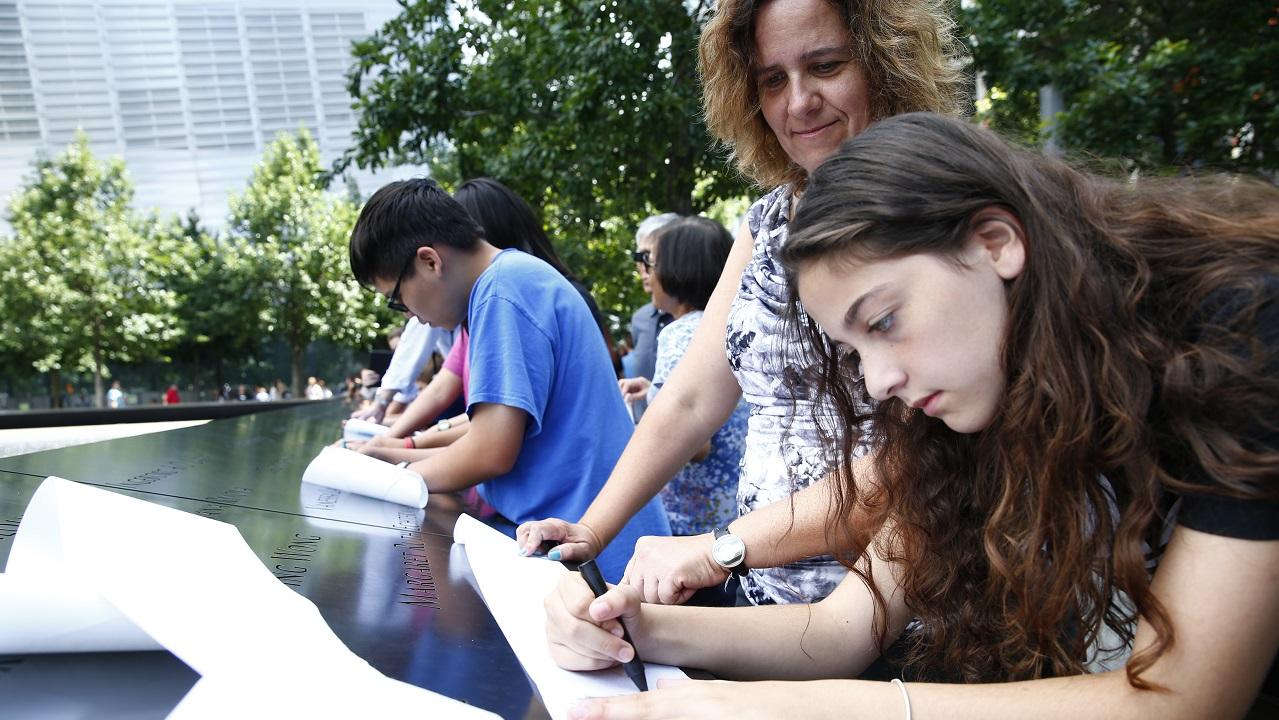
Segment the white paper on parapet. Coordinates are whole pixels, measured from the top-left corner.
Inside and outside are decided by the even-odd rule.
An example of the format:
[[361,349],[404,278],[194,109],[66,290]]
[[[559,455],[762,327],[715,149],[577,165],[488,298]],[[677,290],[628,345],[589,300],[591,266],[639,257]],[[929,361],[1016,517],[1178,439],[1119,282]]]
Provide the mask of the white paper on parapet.
[[389,430],[388,426],[366,420],[356,418],[352,418],[345,421],[343,425],[343,439],[348,440],[366,440],[384,434]]
[[322,449],[305,470],[302,481],[413,507],[422,508],[427,504],[429,494],[423,478],[418,473],[348,449],[330,446]]
[[79,582],[73,584],[59,577],[33,574],[0,573],[0,617],[8,620],[0,623],[0,654],[21,655],[43,653],[130,651],[151,651],[163,648],[101,596],[87,592]]
[[[528,675],[532,678],[551,717],[557,720],[566,719],[568,708],[579,699],[637,693],[636,688],[620,667],[594,672],[576,672],[560,668],[550,656],[545,631],[545,613],[543,601],[567,571],[561,564],[541,557],[522,557],[517,554],[515,540],[463,513],[455,524],[454,541],[465,546],[467,559],[479,585],[483,598]],[[675,667],[653,663],[644,663],[650,689],[662,678],[687,678],[683,671]]]
[[[399,712],[427,712],[449,717],[495,717],[454,700],[386,678],[349,650],[326,624],[313,603],[281,584],[258,559],[232,525],[51,476],[36,490],[14,538],[6,574],[12,578],[74,576],[88,597],[99,597],[130,622],[203,676],[218,692],[200,692],[180,705],[184,717],[220,717],[217,708],[246,702],[265,678],[326,700],[326,704],[382,705],[376,694],[389,687]],[[331,683],[332,677],[352,677],[352,683]]]
[[299,504],[307,521],[339,519],[343,521],[384,527],[412,529],[418,527],[425,517],[424,509],[402,504],[386,502],[365,496],[303,481],[299,486]]

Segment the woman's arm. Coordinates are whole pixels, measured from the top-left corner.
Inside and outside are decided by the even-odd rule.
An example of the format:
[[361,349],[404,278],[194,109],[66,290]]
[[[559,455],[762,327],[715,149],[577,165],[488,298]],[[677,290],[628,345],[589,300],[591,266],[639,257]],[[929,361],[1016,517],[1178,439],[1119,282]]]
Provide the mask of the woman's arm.
[[[810,557],[853,548],[837,546],[838,538],[827,535],[828,513],[833,504],[830,483],[839,481],[832,475],[784,499],[755,510],[733,521],[727,529],[742,539],[746,547],[745,564],[748,568],[776,567]],[[697,589],[722,584],[728,579],[728,572],[714,561],[711,554],[713,533],[682,537],[641,537],[622,582],[636,586],[646,603],[683,604]],[[853,475],[864,492],[873,484],[873,454],[854,460]],[[851,523],[869,522],[859,517],[853,517]]]
[[[568,669],[580,670],[605,668],[629,657],[627,644],[611,632],[617,625],[615,618],[623,618],[644,660],[708,670],[720,677],[745,680],[853,677],[865,669],[880,653],[871,631],[874,605],[870,592],[859,578],[849,574],[829,597],[819,603],[728,608],[711,608],[641,604],[638,590],[628,585],[617,586],[596,600],[577,574],[568,574],[546,601],[548,638],[555,661]],[[895,585],[896,569],[875,556],[875,574],[889,603],[889,643],[910,619]]]
[[[1071,720],[1104,712],[1108,718],[1241,718],[1251,706],[1279,644],[1279,541],[1238,540],[1177,528],[1151,587],[1167,611],[1176,633],[1175,643],[1143,676],[1166,690],[1134,690],[1123,671],[1021,682],[966,685],[911,683],[907,687],[913,718],[997,719],[1035,718]],[[654,692],[586,702],[569,713],[574,718],[659,718],[717,714],[735,717],[758,717],[767,708],[788,707],[787,718],[838,718],[906,717],[900,691],[884,683],[861,681],[828,681],[808,683],[691,683]],[[632,631],[642,655],[662,656],[665,648],[681,647],[664,635],[672,631],[671,613],[689,608],[665,608],[651,616],[646,605]],[[710,647],[720,643],[721,625],[707,628],[685,625],[684,633]],[[1141,622],[1134,642],[1138,649],[1149,646],[1154,636],[1148,624]],[[722,662],[725,650],[702,649],[699,653]],[[744,646],[758,630],[738,629],[747,635],[739,641]],[[836,592],[859,580],[849,577]],[[819,608],[837,597],[833,595],[813,608]],[[739,659],[750,652],[737,648]],[[829,619],[820,626],[829,632]]]
[[546,539],[561,543],[556,549],[563,560],[582,560],[593,556],[614,537],[634,514],[652,499],[726,421],[737,404],[741,390],[727,363],[725,340],[727,317],[743,272],[753,252],[753,239],[743,222],[715,290],[687,352],[654,402],[650,405],[604,487],[577,524],[555,519],[522,524],[516,534],[527,553],[535,552]]

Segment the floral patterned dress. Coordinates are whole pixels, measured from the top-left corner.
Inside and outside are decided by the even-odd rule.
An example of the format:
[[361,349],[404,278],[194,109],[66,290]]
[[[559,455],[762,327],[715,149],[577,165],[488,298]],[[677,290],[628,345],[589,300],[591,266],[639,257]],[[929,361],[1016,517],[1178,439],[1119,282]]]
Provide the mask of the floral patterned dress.
[[[711,438],[711,454],[701,461],[688,463],[660,493],[674,535],[693,535],[711,532],[718,527],[724,527],[737,517],[736,493],[738,486],[739,467],[745,442],[748,413],[745,402],[740,402],[729,419]],[[702,311],[692,311],[671,322],[659,334],[657,340],[656,367],[648,397],[650,403],[684,354],[703,315]]]
[[[754,249],[729,312],[726,333],[727,360],[740,385],[749,410],[747,438],[740,472],[737,502],[740,515],[781,500],[825,476],[828,470],[813,416],[814,393],[805,391],[801,380],[811,370],[788,359],[783,317],[790,297],[782,269],[774,256],[786,240],[792,194],[790,186],[785,184],[754,203],[747,213],[747,225],[754,239]],[[847,573],[831,556],[819,556],[776,568],[753,569],[741,580],[744,591],[753,604],[812,602],[827,596]]]

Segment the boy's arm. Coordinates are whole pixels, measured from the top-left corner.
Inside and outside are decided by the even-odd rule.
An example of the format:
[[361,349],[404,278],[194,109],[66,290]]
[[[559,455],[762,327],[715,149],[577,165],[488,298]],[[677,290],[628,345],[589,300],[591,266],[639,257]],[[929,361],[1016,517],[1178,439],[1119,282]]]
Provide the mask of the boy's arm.
[[437,492],[455,491],[468,488],[510,471],[519,457],[529,416],[525,411],[510,406],[492,403],[477,403],[473,408],[468,431],[455,442],[428,458],[413,463],[408,467],[423,476],[430,491]]

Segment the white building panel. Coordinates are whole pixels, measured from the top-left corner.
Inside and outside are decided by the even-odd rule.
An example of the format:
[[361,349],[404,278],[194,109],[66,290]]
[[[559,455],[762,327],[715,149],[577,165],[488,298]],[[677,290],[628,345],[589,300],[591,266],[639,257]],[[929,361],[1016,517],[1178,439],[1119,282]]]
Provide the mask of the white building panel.
[[[97,154],[123,156],[136,189],[136,207],[183,215],[194,207],[206,227],[224,229],[230,193],[242,191],[263,149],[280,132],[309,128],[329,163],[347,147],[356,122],[345,87],[352,42],[366,36],[400,11],[395,0],[0,0],[0,197],[7,198],[19,187],[36,155],[61,153],[78,128],[86,131]],[[364,196],[390,180],[426,174],[425,168],[409,167],[389,171],[352,173]]]

